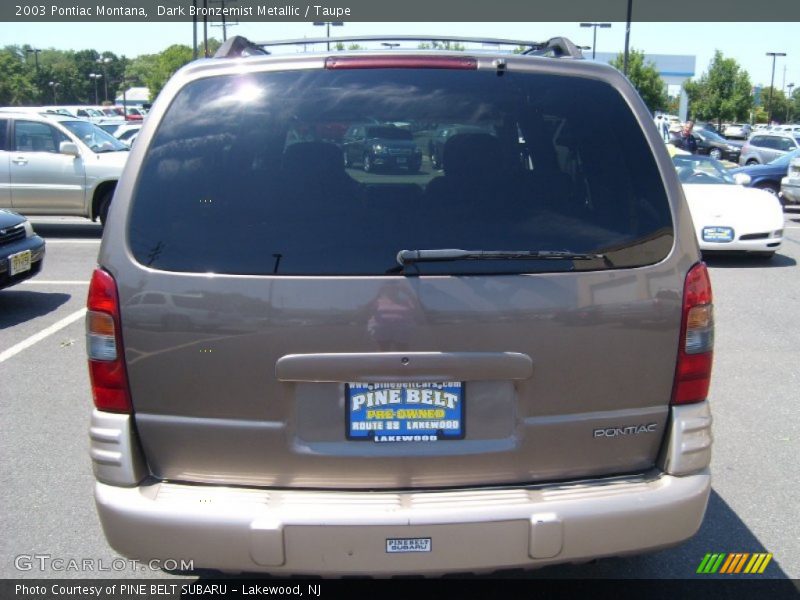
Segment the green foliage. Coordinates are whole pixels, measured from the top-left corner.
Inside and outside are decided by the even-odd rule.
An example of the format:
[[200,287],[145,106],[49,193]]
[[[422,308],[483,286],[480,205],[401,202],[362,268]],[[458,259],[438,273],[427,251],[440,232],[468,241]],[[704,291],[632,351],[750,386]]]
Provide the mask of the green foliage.
[[753,104],[749,74],[742,69],[734,59],[726,59],[718,49],[707,70],[698,81],[688,82],[685,87],[690,103],[690,112],[696,119],[720,122],[725,121],[741,122],[749,120]]
[[0,105],[6,105],[15,106],[35,103],[38,99],[39,91],[32,77],[32,70],[28,69],[23,58],[24,54],[20,55],[19,47],[9,46],[0,51],[0,91]]
[[[772,88],[771,111],[773,120],[779,122],[786,122],[792,104],[781,89]],[[765,122],[767,121],[770,113],[770,92],[771,88],[767,87],[761,90],[762,103],[765,116]]]
[[[645,52],[631,49],[629,53],[628,66],[628,78],[639,94],[651,112],[666,110],[669,104],[669,100],[666,90],[666,86],[653,62],[645,62]],[[610,64],[622,72],[624,64],[624,56],[621,52]]]
[[464,45],[458,42],[453,42],[445,41],[443,42],[433,41],[431,42],[423,42],[417,45],[419,49],[436,49],[441,50],[464,51],[466,49]]

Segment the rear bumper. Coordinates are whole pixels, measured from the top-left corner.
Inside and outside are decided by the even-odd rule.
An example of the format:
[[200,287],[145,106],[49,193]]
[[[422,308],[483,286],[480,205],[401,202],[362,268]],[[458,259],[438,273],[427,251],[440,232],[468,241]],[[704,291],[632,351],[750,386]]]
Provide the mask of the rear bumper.
[[[340,575],[432,574],[461,571],[481,571],[518,567],[532,567],[656,549],[676,544],[692,536],[701,525],[711,487],[708,470],[685,476],[660,475],[588,481],[550,486],[448,491],[381,492],[288,491],[161,483],[128,488],[96,483],[95,496],[99,515],[110,545],[121,554],[135,559],[192,560],[195,568],[212,568],[235,571]],[[387,553],[387,538],[430,538],[429,552]]]

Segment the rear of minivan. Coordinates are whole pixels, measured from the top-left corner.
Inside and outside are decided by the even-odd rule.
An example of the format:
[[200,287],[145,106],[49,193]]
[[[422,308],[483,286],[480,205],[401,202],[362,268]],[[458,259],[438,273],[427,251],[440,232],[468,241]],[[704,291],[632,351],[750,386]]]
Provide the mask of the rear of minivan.
[[[530,567],[666,547],[692,537],[702,521],[710,488],[711,420],[707,398],[713,343],[712,293],[676,173],[641,99],[617,70],[576,60],[459,53],[397,52],[340,56],[310,55],[202,61],[184,68],[164,89],[144,126],[117,189],[89,296],[87,341],[95,405],[90,433],[98,513],[110,545],[133,559],[191,559],[195,566],[249,572],[385,575]],[[367,122],[409,131],[423,155],[421,169],[369,171],[345,165],[341,136],[352,124]],[[426,153],[433,132],[444,123],[470,131],[448,138],[439,171]]]

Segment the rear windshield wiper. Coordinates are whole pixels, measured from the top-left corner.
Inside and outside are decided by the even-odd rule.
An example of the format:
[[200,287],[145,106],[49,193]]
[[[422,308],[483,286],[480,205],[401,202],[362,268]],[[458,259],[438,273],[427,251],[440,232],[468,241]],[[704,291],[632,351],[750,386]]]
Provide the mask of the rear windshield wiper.
[[398,263],[403,266],[420,262],[438,262],[464,260],[594,260],[599,259],[610,265],[610,261],[605,254],[585,253],[577,253],[569,251],[553,250],[530,251],[526,250],[515,251],[495,250],[432,249],[424,249],[420,250],[401,250],[396,257]]

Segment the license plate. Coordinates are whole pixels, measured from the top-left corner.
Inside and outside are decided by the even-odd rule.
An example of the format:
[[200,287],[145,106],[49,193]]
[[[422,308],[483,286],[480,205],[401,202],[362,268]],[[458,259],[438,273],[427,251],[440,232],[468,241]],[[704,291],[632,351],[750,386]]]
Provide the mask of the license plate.
[[465,433],[464,420],[464,385],[460,382],[403,383],[399,382],[379,383],[354,382],[345,385],[346,436],[348,440],[382,443],[415,442],[428,442],[463,439]]
[[31,268],[31,250],[26,250],[9,256],[9,275],[13,277],[13,276],[23,272],[29,271]]
[[396,159],[398,164],[406,164],[407,160],[407,158],[405,157],[399,157]]
[[389,553],[426,552],[431,552],[431,538],[390,538],[386,540],[386,552]]
[[728,227],[709,226],[711,227],[704,227],[702,231],[702,239],[707,242],[726,243],[733,241],[735,233],[733,228]]

